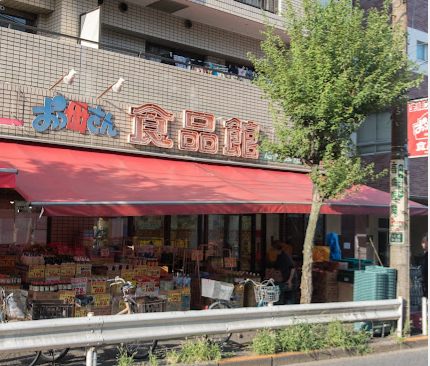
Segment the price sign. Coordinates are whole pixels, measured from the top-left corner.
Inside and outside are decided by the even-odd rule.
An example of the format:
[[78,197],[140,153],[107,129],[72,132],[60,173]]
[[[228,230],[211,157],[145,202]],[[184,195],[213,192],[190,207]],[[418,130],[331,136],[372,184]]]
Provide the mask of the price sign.
[[110,302],[111,298],[109,294],[98,294],[94,296],[94,306],[97,307],[106,307],[110,305]]
[[179,290],[172,290],[174,291],[169,291],[167,295],[168,302],[181,302],[181,291]]
[[91,281],[91,294],[104,294],[106,291],[106,282],[102,280],[97,280],[95,281]]
[[75,291],[71,290],[61,290],[59,293],[59,299],[65,302],[70,304],[74,303],[75,297]]
[[37,279],[46,277],[45,276],[45,266],[43,265],[35,265],[33,266],[29,266],[28,274],[28,278]]
[[65,263],[61,264],[61,276],[64,277],[74,277],[76,272],[76,264],[74,263]]
[[46,265],[45,268],[45,276],[46,278],[55,277],[60,277],[61,273],[61,266],[59,265]]
[[92,266],[91,264],[77,264],[76,267],[76,275],[79,276],[91,276],[91,272]]
[[82,278],[71,278],[72,289],[74,290],[76,295],[83,295],[87,293],[87,287],[88,279],[84,277],[80,277]]

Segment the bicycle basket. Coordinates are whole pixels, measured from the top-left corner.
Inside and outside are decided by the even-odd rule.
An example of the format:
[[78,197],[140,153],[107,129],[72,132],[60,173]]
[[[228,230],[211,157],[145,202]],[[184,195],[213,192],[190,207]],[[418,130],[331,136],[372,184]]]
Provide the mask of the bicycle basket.
[[229,283],[218,281],[207,279],[201,279],[201,293],[202,297],[205,297],[218,300],[222,300],[229,301],[231,298],[234,289],[234,285]]
[[262,304],[274,303],[279,301],[280,294],[280,290],[279,286],[268,284],[270,285],[265,285],[259,284],[261,285],[255,285],[254,287],[254,291],[257,304],[264,303]]

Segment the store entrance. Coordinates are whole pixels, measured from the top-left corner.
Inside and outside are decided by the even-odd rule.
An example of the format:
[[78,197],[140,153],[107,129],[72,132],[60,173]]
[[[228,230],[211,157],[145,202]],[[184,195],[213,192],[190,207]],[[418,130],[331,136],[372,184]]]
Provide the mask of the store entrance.
[[226,249],[230,251],[233,257],[237,258],[238,261],[236,269],[247,272],[255,272],[259,270],[256,260],[257,255],[256,250],[256,219],[255,215],[225,215],[225,238],[224,240]]

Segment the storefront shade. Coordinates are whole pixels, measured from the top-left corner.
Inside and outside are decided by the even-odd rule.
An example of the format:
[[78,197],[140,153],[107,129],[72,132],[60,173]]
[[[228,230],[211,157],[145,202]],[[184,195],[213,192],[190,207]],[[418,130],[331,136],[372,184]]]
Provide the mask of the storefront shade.
[[16,187],[16,174],[18,173],[17,169],[8,163],[0,160],[0,188],[13,189]]
[[[47,214],[53,216],[131,216],[154,215],[196,214],[294,213],[310,213],[312,186],[308,175],[303,173],[210,164],[158,158],[46,146],[39,146],[6,142],[0,142],[0,149],[5,160],[11,162],[19,171],[16,180],[15,188],[24,198],[35,206],[42,206]],[[388,214],[390,198],[389,194],[362,185],[338,201],[330,201],[321,209],[324,214]],[[411,214],[427,214],[427,207],[411,202]]]

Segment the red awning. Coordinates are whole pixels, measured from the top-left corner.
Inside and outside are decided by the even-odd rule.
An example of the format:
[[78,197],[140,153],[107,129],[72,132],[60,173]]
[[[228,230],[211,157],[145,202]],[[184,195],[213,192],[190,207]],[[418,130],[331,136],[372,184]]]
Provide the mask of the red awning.
[[[16,190],[28,201],[35,205],[43,206],[47,215],[58,216],[126,216],[180,214],[226,214],[249,213],[306,213],[310,212],[311,194],[311,183],[307,174],[300,173],[211,164],[138,156],[55,147],[30,145],[7,142],[0,142],[0,149],[3,159],[14,164],[19,171],[16,181]],[[324,205],[321,213],[334,214],[375,214],[388,215],[389,195],[368,187],[361,187],[359,191],[344,199]],[[415,214],[427,214],[427,208],[421,204],[411,203],[411,212]]]
[[[16,186],[16,175],[19,171],[14,167],[8,163],[0,160],[0,188],[10,188],[14,189]],[[0,156],[1,157],[2,153]]]

